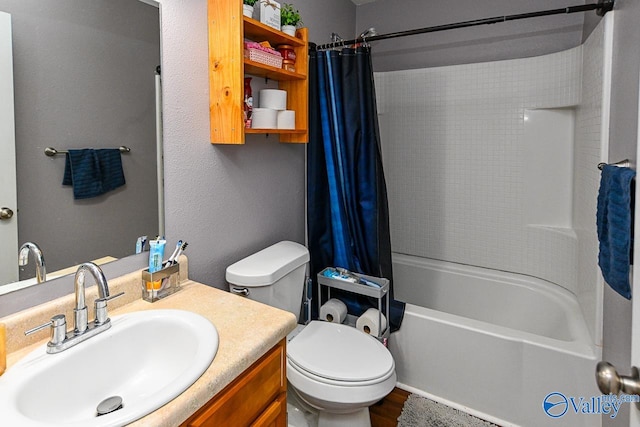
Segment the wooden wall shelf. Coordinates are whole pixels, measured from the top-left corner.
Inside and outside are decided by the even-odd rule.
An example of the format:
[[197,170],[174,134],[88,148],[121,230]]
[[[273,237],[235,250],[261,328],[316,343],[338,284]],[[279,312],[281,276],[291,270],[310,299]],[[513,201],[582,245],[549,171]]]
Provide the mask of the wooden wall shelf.
[[[308,32],[306,28],[298,29],[295,38],[242,15],[242,0],[208,0],[210,105],[211,142],[215,144],[244,144],[246,134],[278,134],[280,142],[295,143],[306,143],[308,139]],[[279,89],[287,91],[287,109],[296,111],[296,130],[264,129],[245,129],[243,117],[244,79],[245,75],[265,78],[279,82]],[[244,58],[244,38],[259,42],[267,40],[274,47],[281,44],[287,44],[293,46],[296,56],[296,72],[292,72],[260,63]]]
[[271,43],[280,44],[288,44],[294,46],[306,46],[306,41],[298,38],[290,36],[280,31],[278,31],[254,19],[244,16],[243,15],[244,33],[247,38],[258,40],[270,40]]
[[252,128],[250,129],[245,129],[245,134],[279,134],[300,135],[304,134],[308,131],[305,129],[260,129]]

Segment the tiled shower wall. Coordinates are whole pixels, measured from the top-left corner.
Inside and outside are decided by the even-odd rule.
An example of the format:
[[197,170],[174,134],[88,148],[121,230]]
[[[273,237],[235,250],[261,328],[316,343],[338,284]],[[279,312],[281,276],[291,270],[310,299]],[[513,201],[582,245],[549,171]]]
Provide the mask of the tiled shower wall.
[[[596,300],[597,241],[595,237],[595,204],[599,174],[596,167],[600,153],[600,121],[590,119],[600,113],[602,88],[600,68],[602,53],[596,46],[602,38],[602,29],[594,32],[585,46],[540,57],[412,70],[376,73],[375,77],[385,170],[389,195],[392,247],[394,252],[532,275],[560,285],[578,296],[582,293],[589,309],[585,316],[594,337],[598,336],[595,325],[598,316],[592,303]],[[525,109],[575,108],[574,168],[574,195],[572,228],[553,224],[529,224],[525,221],[527,205],[523,169],[526,159],[524,146]],[[588,106],[581,103],[583,87],[588,93]],[[581,274],[578,286],[578,266],[590,265]],[[585,55],[585,77],[583,86],[583,50]]]
[[581,101],[576,110],[574,189],[573,200],[574,207],[573,216],[573,227],[577,236],[577,297],[595,342],[601,345],[602,327],[603,279],[597,266],[598,242],[594,227],[597,196],[601,172],[594,166],[603,161],[608,161],[608,131],[609,127],[608,108],[602,108],[609,105],[610,79],[610,66],[605,58],[611,58],[613,38],[613,16],[606,16],[583,45],[583,72]]

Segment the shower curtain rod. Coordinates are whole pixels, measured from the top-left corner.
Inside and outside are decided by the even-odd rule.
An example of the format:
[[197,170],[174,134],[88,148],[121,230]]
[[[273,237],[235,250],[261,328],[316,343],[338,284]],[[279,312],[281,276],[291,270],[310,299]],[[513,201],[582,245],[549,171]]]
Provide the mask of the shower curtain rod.
[[596,10],[598,15],[602,16],[607,12],[613,9],[614,4],[614,0],[600,0],[596,3],[588,4],[528,13],[501,16],[489,18],[467,21],[404,31],[367,37],[361,37],[351,40],[345,40],[319,45],[310,42],[310,49],[323,50],[360,43],[367,43],[375,41],[421,34],[455,29],[488,24],[492,24],[509,21],[561,14],[568,14]]

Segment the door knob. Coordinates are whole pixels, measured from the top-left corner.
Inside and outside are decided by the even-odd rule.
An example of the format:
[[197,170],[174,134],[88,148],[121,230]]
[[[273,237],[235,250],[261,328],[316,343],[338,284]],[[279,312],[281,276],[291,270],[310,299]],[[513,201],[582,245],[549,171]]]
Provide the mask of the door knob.
[[5,207],[1,207],[3,208],[0,208],[0,220],[4,220],[12,218],[13,214],[13,211],[9,208]]
[[612,394],[619,395],[621,392],[629,395],[640,394],[640,374],[638,368],[634,367],[631,368],[631,376],[623,376],[619,375],[615,367],[607,362],[602,361],[597,364],[596,371],[596,381],[600,390],[604,394]]

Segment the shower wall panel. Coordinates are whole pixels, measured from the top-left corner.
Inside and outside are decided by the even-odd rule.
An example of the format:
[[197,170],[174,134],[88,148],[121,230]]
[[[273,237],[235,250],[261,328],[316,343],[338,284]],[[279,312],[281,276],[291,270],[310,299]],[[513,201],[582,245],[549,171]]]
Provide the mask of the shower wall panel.
[[602,161],[608,161],[609,137],[609,97],[611,83],[610,70],[613,34],[613,19],[609,16],[602,20],[583,45],[583,62],[581,103],[576,110],[576,137],[575,154],[573,227],[577,236],[577,296],[594,341],[600,345],[602,341],[602,317],[603,279],[597,266],[598,246],[597,236],[594,230],[597,195],[600,177],[600,172],[595,165]]
[[524,167],[527,163],[524,132],[524,111],[528,109],[574,107],[580,103],[581,87],[582,49],[580,47],[557,53],[531,58],[413,70],[376,73],[383,152],[389,195],[393,251],[402,253],[532,275],[556,283],[576,293],[576,236],[573,229],[542,224],[528,225]]

